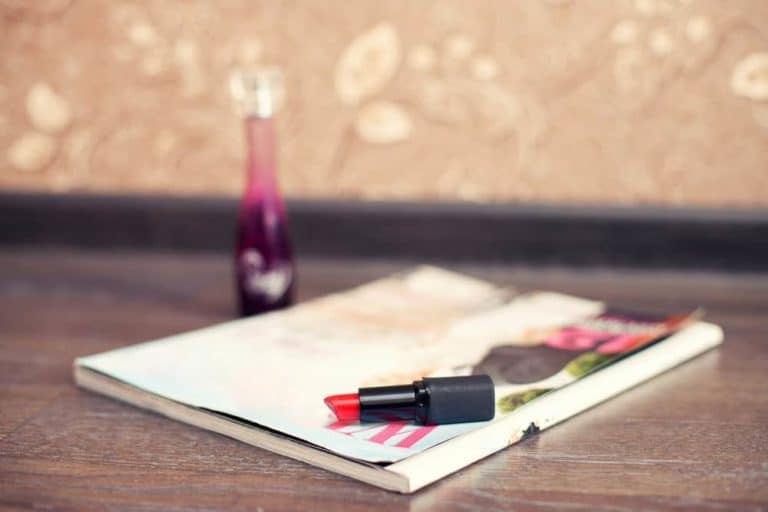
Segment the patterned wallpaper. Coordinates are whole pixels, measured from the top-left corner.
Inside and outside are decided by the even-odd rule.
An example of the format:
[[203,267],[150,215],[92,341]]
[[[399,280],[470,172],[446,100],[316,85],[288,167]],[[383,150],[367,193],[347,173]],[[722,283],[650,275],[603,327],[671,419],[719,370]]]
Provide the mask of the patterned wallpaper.
[[686,204],[722,206],[768,206],[768,0],[357,0],[353,1],[147,0],[0,0],[0,158],[0,188],[11,189],[237,195],[242,185],[242,136],[226,84],[230,71],[237,66],[262,63],[280,65],[286,73],[287,97],[281,116],[281,182],[286,196],[376,199]]

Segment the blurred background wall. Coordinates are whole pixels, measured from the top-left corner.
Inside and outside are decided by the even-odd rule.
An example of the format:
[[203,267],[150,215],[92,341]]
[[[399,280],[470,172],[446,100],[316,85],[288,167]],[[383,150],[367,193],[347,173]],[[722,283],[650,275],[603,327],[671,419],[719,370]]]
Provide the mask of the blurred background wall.
[[281,116],[281,180],[286,196],[373,199],[684,204],[712,206],[768,206],[768,3],[764,0],[508,0],[198,1],[2,0],[0,38],[0,189],[12,190],[238,195],[243,180],[241,131],[227,91],[227,76],[234,66],[259,63],[283,66],[288,78],[287,102]]

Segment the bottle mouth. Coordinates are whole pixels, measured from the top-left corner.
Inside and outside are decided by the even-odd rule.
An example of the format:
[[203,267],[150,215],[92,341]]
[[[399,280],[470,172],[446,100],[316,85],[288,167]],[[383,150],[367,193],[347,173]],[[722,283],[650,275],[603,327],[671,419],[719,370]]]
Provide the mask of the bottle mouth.
[[284,79],[281,70],[275,67],[248,67],[237,69],[232,72],[229,81],[230,93],[241,114],[247,116],[253,116],[265,118],[274,116],[277,111],[281,108],[284,100]]

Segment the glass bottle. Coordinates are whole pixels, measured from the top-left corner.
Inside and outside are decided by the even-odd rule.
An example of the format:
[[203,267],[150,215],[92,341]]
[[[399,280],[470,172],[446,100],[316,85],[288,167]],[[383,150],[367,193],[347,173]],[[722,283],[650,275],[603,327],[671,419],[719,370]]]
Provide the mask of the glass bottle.
[[283,200],[280,195],[276,178],[277,166],[276,130],[274,117],[282,102],[284,91],[282,75],[279,70],[272,68],[260,68],[236,71],[232,76],[230,82],[231,93],[238,104],[244,121],[247,152],[246,183],[239,210],[234,261],[237,293],[241,317],[286,307],[293,302],[295,285],[295,267]]

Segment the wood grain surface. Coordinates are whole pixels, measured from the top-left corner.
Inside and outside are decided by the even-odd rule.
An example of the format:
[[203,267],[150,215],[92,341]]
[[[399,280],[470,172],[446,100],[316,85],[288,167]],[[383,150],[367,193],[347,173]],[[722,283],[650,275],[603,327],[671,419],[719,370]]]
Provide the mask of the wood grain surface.
[[[530,509],[607,510],[654,509],[699,510],[764,510],[768,505],[768,341],[765,337],[768,308],[768,276],[596,270],[460,265],[453,268],[524,289],[555,289],[647,309],[677,310],[699,305],[706,307],[709,319],[722,325],[727,335],[723,347],[544,433],[471,466],[412,496],[395,495],[75,388],[71,376],[71,362],[76,357],[227,320],[233,312],[228,256],[210,255],[18,250],[0,253],[0,508],[38,508],[62,510],[341,510],[526,510]],[[301,299],[339,290],[406,267],[406,263],[305,261],[300,266]]]

